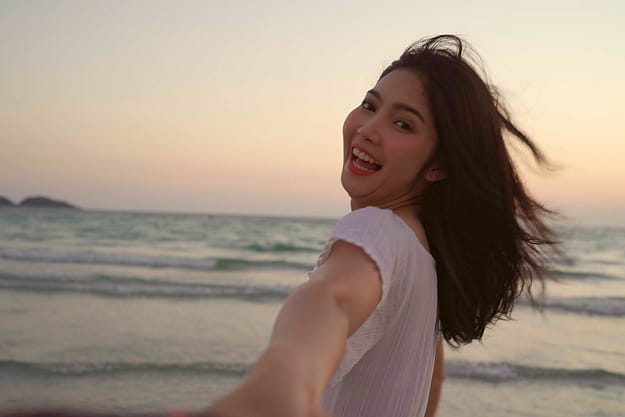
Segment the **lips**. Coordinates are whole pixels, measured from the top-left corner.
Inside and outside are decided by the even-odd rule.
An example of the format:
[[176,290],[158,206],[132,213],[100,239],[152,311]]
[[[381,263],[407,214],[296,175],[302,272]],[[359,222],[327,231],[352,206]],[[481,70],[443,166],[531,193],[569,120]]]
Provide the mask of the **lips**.
[[370,155],[361,149],[357,147],[353,147],[349,159],[349,167],[352,172],[358,175],[364,176],[365,175],[371,175],[373,174],[382,168],[382,165]]

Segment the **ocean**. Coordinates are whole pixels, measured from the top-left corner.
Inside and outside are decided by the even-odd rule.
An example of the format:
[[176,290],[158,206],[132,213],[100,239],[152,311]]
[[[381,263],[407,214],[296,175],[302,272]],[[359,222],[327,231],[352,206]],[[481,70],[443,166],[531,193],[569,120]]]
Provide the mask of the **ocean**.
[[[272,324],[286,295],[300,283],[304,282],[336,220],[218,215],[108,212],[14,208],[1,208],[0,213],[0,410],[23,406],[68,405],[126,413],[171,410],[199,410],[236,385],[269,340]],[[585,227],[570,223],[558,225],[567,258],[553,268],[557,281],[549,281],[543,312],[536,311],[523,299],[514,311],[512,320],[501,322],[487,331],[483,341],[455,350],[446,347],[446,376],[438,416],[493,416],[608,417],[625,416],[625,228]]]

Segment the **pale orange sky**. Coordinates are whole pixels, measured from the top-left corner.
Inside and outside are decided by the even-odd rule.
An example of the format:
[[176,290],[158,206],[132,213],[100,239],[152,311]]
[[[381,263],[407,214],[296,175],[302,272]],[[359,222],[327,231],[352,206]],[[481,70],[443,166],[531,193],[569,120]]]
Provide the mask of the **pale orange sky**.
[[480,52],[492,79],[503,92],[519,122],[563,169],[544,178],[527,174],[533,192],[577,221],[625,226],[625,83],[621,77],[625,72],[625,3],[621,1],[583,2],[561,1],[530,1],[492,6],[493,2],[335,1],[302,2],[284,1],[242,3],[141,1],[125,2],[37,2],[5,1],[0,4],[0,193],[16,202],[29,195],[45,195],[94,209],[338,216],[348,211],[348,201],[339,184],[342,120],[375,82],[380,71],[414,39],[440,33],[462,34]]

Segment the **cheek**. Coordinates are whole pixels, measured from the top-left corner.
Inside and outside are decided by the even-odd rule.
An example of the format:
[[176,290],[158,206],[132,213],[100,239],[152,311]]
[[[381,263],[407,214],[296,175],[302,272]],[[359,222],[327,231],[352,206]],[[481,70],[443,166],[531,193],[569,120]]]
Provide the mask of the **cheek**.
[[396,146],[393,152],[398,158],[398,164],[404,169],[401,169],[402,176],[408,179],[413,180],[422,170],[428,159],[428,150],[414,144],[404,144],[404,146]]
[[360,121],[357,115],[357,108],[347,115],[343,125],[343,133],[344,155],[344,159],[347,159],[347,156],[351,148],[351,140],[355,135],[357,130],[360,126]]
[[350,112],[347,116],[344,122],[343,127],[343,137],[346,141],[350,140],[355,135],[356,131],[361,125],[360,121],[360,117],[358,116],[357,109]]

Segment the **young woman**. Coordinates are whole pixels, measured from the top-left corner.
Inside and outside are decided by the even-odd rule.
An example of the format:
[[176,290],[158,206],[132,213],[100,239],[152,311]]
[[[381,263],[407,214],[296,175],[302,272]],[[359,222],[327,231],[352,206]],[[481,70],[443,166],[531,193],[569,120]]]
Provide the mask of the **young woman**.
[[507,141],[523,144],[541,165],[546,161],[532,141],[513,124],[495,90],[481,78],[462,39],[447,35],[421,40],[410,47],[384,71],[375,86],[365,94],[364,101],[347,116],[343,129],[344,150],[342,184],[351,198],[352,211],[338,222],[308,282],[290,294],[277,318],[269,346],[238,388],[214,404],[205,415],[228,417],[310,417],[331,415],[337,417],[405,417],[424,416],[439,336],[455,347],[481,338],[487,326],[510,314],[516,298],[536,279],[541,280],[553,245],[552,233],[542,220],[549,211],[527,194],[508,153]]
[[269,346],[238,389],[216,403],[209,411],[222,417],[282,416],[295,417],[323,416],[396,417],[422,416],[425,411],[439,332],[453,347],[481,338],[486,327],[511,313],[516,298],[536,279],[541,281],[555,241],[543,219],[550,212],[528,195],[509,155],[507,141],[521,143],[541,166],[547,162],[535,144],[513,124],[496,90],[480,76],[479,66],[465,43],[456,36],[443,35],[414,43],[382,73],[376,85],[367,92],[362,103],[347,116],[343,129],[344,150],[342,184],[351,198],[352,212],[339,221],[308,282],[289,295],[277,319]]

